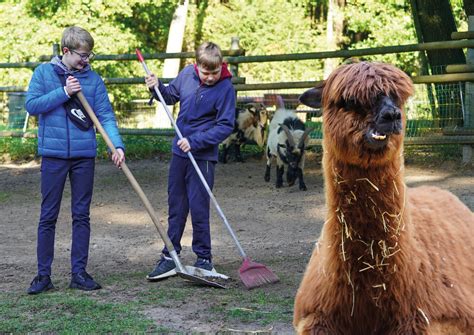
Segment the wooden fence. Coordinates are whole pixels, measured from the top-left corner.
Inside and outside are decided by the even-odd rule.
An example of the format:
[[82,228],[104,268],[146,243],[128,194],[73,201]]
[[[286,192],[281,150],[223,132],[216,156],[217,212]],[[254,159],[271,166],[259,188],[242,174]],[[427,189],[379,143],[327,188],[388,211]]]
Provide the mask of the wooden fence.
[[[464,127],[448,131],[440,135],[407,138],[406,144],[448,144],[452,143],[468,145],[474,144],[474,30],[474,17],[469,17],[469,32],[457,32],[452,34],[453,41],[444,41],[383,47],[352,50],[343,50],[307,53],[247,56],[238,44],[238,39],[234,38],[231,44],[231,49],[223,51],[224,58],[229,64],[234,76],[233,81],[236,91],[253,91],[291,89],[297,88],[301,89],[313,87],[317,82],[311,81],[256,83],[247,83],[243,77],[239,77],[238,66],[243,63],[266,62],[277,62],[334,58],[344,58],[397,53],[463,48],[469,49],[467,64],[449,65],[446,69],[447,74],[424,76],[416,76],[411,78],[415,84],[429,84],[462,83],[465,87],[465,98],[463,102]],[[186,59],[195,57],[193,52],[182,52],[180,53],[162,53],[144,54],[146,59],[164,59],[173,58]],[[43,62],[49,61],[52,56],[41,56],[37,62],[0,63],[0,68],[34,68]],[[143,84],[144,77],[136,77],[132,78],[104,78],[106,85],[128,85]],[[97,55],[94,61],[136,61],[136,54],[123,54],[121,55]],[[0,92],[13,92],[24,91],[25,87],[13,86],[0,86]],[[155,129],[148,132],[145,130],[135,131],[135,133],[148,134],[155,134],[160,132]],[[14,136],[23,136],[22,132],[3,132],[3,135]],[[59,48],[57,44],[53,48],[53,54],[59,54]],[[316,145],[320,143],[320,139],[313,139],[311,144]],[[173,78],[159,78],[166,83]],[[123,130],[124,134],[131,131]],[[166,129],[163,133],[170,133]]]

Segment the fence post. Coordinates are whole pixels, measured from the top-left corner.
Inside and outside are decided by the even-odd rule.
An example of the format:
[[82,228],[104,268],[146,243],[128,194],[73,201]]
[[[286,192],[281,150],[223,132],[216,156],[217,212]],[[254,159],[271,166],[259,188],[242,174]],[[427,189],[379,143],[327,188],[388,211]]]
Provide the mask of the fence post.
[[[466,82],[465,93],[465,108],[464,123],[464,127],[470,129],[474,129],[474,82]],[[467,164],[473,161],[473,145],[464,145],[462,150],[463,154],[463,163]],[[469,64],[474,65],[474,48],[467,48],[467,54],[466,63]],[[468,31],[474,31],[474,16],[468,16]]]
[[54,43],[52,47],[53,47],[53,56],[57,56],[60,55],[60,45],[56,43]]
[[[231,40],[231,50],[239,50],[240,48],[240,46],[239,41],[240,41],[239,37],[232,37]],[[229,63],[230,67],[230,72],[231,72],[233,77],[238,77],[238,63]]]

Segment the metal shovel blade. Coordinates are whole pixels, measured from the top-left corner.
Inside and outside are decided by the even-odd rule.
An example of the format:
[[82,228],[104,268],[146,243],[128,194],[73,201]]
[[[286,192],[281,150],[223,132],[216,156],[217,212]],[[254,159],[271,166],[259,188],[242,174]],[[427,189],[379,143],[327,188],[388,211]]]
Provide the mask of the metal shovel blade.
[[178,276],[198,284],[209,286],[218,288],[222,288],[225,289],[226,287],[221,284],[218,283],[204,278],[189,274],[190,273],[181,272],[177,271]]
[[195,276],[211,278],[217,278],[225,280],[229,280],[229,277],[223,274],[217,272],[215,269],[211,270],[207,270],[200,268],[192,266],[189,266],[185,265],[186,272],[191,275]]

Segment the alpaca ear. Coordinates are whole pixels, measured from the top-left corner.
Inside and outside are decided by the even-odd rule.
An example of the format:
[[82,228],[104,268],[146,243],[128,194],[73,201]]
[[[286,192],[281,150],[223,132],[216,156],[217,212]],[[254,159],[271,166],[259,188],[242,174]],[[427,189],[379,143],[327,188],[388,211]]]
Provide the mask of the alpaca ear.
[[320,108],[321,106],[322,94],[323,89],[323,85],[320,85],[316,87],[308,90],[302,94],[299,98],[300,103],[313,108]]

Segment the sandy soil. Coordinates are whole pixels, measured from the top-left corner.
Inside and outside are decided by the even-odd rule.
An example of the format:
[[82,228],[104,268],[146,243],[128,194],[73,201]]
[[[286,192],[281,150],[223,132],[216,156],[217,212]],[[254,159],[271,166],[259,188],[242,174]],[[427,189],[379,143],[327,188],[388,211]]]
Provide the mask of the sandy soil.
[[[270,184],[263,181],[265,160],[249,157],[245,163],[219,164],[216,172],[215,195],[245,249],[251,257],[265,264],[272,264],[272,268],[281,278],[292,278],[274,288],[290,299],[294,297],[298,284],[324,221],[325,213],[323,183],[320,156],[312,153],[307,160],[305,178],[308,191],[302,192],[295,187],[274,189],[274,170]],[[135,273],[151,270],[162,247],[162,243],[147,213],[123,174],[108,162],[100,161],[97,165],[93,202],[91,210],[92,228],[91,252],[88,270],[92,273],[102,276],[127,272]],[[40,174],[38,162],[19,165],[0,165],[0,271],[0,291],[23,293],[34,275],[36,267],[36,233],[40,207]],[[474,211],[474,169],[451,162],[441,164],[407,165],[406,181],[409,186],[429,184],[450,190],[458,196],[470,209]],[[156,159],[130,162],[129,166],[153,205],[162,223],[166,226],[168,161]],[[56,232],[56,254],[53,269],[54,276],[67,281],[70,269],[70,189],[66,188]],[[212,229],[214,261],[217,268],[239,268],[240,258],[231,239],[215,210],[212,210]],[[160,323],[175,329],[202,331],[222,329],[222,322],[209,315],[206,325],[200,324],[193,316],[203,301],[197,298],[175,309],[168,320]],[[191,263],[195,260],[191,250],[191,228],[184,233],[182,258],[185,263]],[[274,332],[292,333],[292,325],[278,322],[271,326]],[[162,307],[146,311],[147,316],[155,319],[164,312]],[[182,320],[188,320],[184,329]]]

